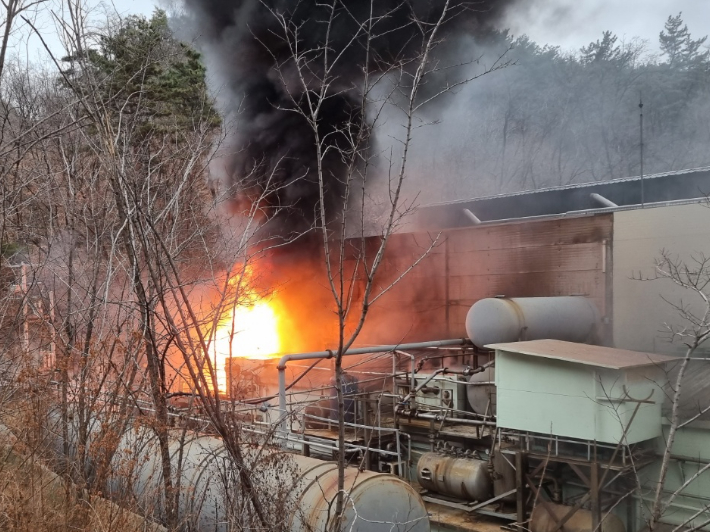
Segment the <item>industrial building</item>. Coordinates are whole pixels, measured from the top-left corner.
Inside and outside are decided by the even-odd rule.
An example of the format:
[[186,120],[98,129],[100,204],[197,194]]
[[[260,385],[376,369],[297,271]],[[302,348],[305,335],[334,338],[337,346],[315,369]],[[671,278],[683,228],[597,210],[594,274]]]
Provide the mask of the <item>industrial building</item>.
[[[530,530],[534,532],[635,532],[648,528],[671,531],[688,531],[710,527],[710,358],[703,344],[693,351],[675,408],[672,400],[688,346],[668,332],[689,325],[677,309],[704,314],[700,294],[659,276],[655,264],[662,253],[689,266],[710,252],[710,216],[704,191],[710,191],[710,168],[587,185],[579,185],[420,208],[408,231],[393,235],[383,266],[384,277],[393,277],[435,243],[430,253],[372,309],[358,346],[346,354],[345,444],[339,448],[330,351],[290,354],[271,360],[231,360],[230,394],[254,433],[273,434],[280,449],[296,463],[297,486],[291,499],[290,530],[327,530],[338,483],[333,458],[344,454],[350,465],[345,483],[349,499],[345,529],[363,532]],[[213,436],[201,436],[180,451],[186,463],[182,512],[193,515],[195,530],[224,530],[225,500],[214,487],[222,443]],[[159,466],[152,438],[131,428],[120,443],[116,461],[141,441],[139,481],[132,486],[137,500],[159,486]],[[694,324],[696,334],[702,332],[702,321]]]
[[[687,325],[675,306],[703,311],[701,297],[667,279],[659,279],[655,264],[663,252],[693,268],[693,260],[710,253],[710,216],[705,195],[710,189],[710,168],[584,185],[579,185],[420,208],[411,232],[395,235],[387,252],[386,271],[399,272],[436,238],[437,244],[426,258],[373,310],[363,335],[364,343],[406,343],[468,337],[474,345],[423,349],[396,349],[393,353],[397,371],[389,412],[372,408],[372,385],[361,385],[350,441],[352,455],[376,433],[381,451],[395,449],[398,457],[366,451],[368,467],[398,474],[418,488],[430,514],[431,530],[482,530],[491,526],[522,527],[538,532],[597,530],[640,530],[648,525],[670,426],[672,390],[686,345],[668,331]],[[660,526],[672,530],[691,530],[708,526],[710,498],[710,415],[710,368],[705,345],[693,352],[678,408],[679,419],[662,494]],[[286,407],[291,415],[290,434],[292,450],[313,454],[333,441],[327,426],[327,406],[298,409],[297,385]],[[367,382],[367,373],[353,361],[351,374]],[[397,429],[395,446],[386,430]]]

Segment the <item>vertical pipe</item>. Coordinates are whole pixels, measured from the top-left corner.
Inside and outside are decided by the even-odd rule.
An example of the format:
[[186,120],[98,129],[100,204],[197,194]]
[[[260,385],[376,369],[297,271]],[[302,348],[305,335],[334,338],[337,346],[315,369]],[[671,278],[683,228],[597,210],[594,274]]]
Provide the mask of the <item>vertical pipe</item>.
[[[410,361],[410,391],[415,389],[416,385],[415,376],[416,369],[415,358],[412,354],[397,350],[396,353],[409,357]],[[393,393],[397,391],[393,390]]]
[[398,352],[394,352],[393,355],[392,359],[393,369],[392,375],[393,381],[392,380],[393,385],[392,392],[394,394],[396,394],[397,390],[396,389],[396,385],[397,363],[397,356]]
[[642,97],[640,93],[639,107],[640,111],[639,117],[640,119],[640,166],[641,188],[641,204],[643,208],[645,201],[644,178],[644,153],[643,130],[643,106]]
[[396,442],[397,456],[399,472],[399,476],[404,478],[404,469],[409,468],[408,463],[403,465],[403,461],[401,453],[400,438],[400,434],[399,430],[396,430],[395,433]]
[[283,369],[279,367],[278,371],[279,393],[279,414],[280,418],[279,423],[279,428],[278,432],[280,432],[285,441],[287,433],[287,411],[285,391],[286,387],[285,380],[285,366]]
[[450,260],[449,252],[448,237],[444,241],[444,247],[443,251],[444,255],[444,269],[445,299],[445,328],[447,336],[449,336],[451,328],[450,323],[451,303],[450,298],[450,277],[449,272],[450,268],[449,264]]

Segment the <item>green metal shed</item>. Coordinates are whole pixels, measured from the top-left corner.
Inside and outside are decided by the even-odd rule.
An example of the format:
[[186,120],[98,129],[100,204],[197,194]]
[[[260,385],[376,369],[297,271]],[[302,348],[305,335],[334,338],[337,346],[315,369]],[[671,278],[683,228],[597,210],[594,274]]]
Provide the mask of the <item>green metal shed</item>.
[[495,380],[497,388],[497,425],[501,428],[615,444],[624,439],[627,445],[661,436],[661,408],[664,398],[663,386],[667,384],[667,372],[677,358],[661,355],[553,340],[536,340],[485,346],[495,350]]

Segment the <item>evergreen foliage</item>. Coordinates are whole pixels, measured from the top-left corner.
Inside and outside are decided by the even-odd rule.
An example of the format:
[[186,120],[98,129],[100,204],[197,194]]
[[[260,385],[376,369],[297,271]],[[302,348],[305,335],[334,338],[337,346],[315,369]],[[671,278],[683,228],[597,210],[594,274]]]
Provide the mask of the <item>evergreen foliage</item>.
[[[90,68],[101,80],[101,100],[114,116],[132,114],[137,121],[139,139],[153,133],[178,133],[184,128],[189,128],[199,121],[213,127],[219,126],[220,119],[209,98],[205,80],[205,70],[200,54],[186,44],[175,40],[169,28],[166,13],[157,9],[150,19],[139,16],[130,16],[120,21],[116,27],[99,38],[98,46],[88,51],[84,68]],[[64,59],[73,66],[68,70],[74,83],[81,83],[81,76],[74,65],[81,59],[75,56]]]
[[710,50],[701,51],[701,47],[707,41],[707,36],[697,40],[692,39],[687,26],[683,22],[681,12],[676,16],[669,16],[665,24],[665,30],[660,32],[659,37],[660,47],[663,54],[667,59],[669,66],[681,68],[690,68],[707,63]]

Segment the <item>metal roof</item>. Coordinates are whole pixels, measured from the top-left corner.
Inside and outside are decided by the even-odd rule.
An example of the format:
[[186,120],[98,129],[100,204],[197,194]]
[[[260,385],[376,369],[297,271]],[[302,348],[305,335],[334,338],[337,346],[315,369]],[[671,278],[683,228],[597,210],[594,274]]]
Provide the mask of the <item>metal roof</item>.
[[[419,207],[414,213],[411,223],[417,228],[436,229],[470,226],[472,222],[463,209],[468,209],[482,222],[499,222],[505,220],[564,215],[577,212],[606,212],[627,208],[639,208],[642,201],[646,206],[663,204],[670,202],[706,199],[710,194],[710,167],[704,167],[661,173],[641,177],[630,177],[604,181],[563,186],[462,200]],[[601,196],[614,203],[618,207],[605,207],[595,200],[593,194]]]
[[655,365],[663,365],[669,362],[680,360],[676,357],[606,347],[555,340],[534,340],[529,341],[486,345],[486,348],[499,350],[580,364],[618,370]]
[[[594,187],[602,185],[613,185],[621,183],[625,183],[645,181],[668,177],[681,176],[689,174],[710,172],[710,166],[693,168],[645,175],[641,179],[641,176],[631,176],[600,181],[595,181],[580,183],[576,183],[551,187],[545,187],[514,192],[491,195],[468,199],[461,199],[448,202],[441,202],[422,205],[423,208],[450,205],[463,204],[472,201],[483,201],[492,199],[512,197],[535,194],[540,194],[548,192]],[[700,191],[693,191],[696,193]]]

